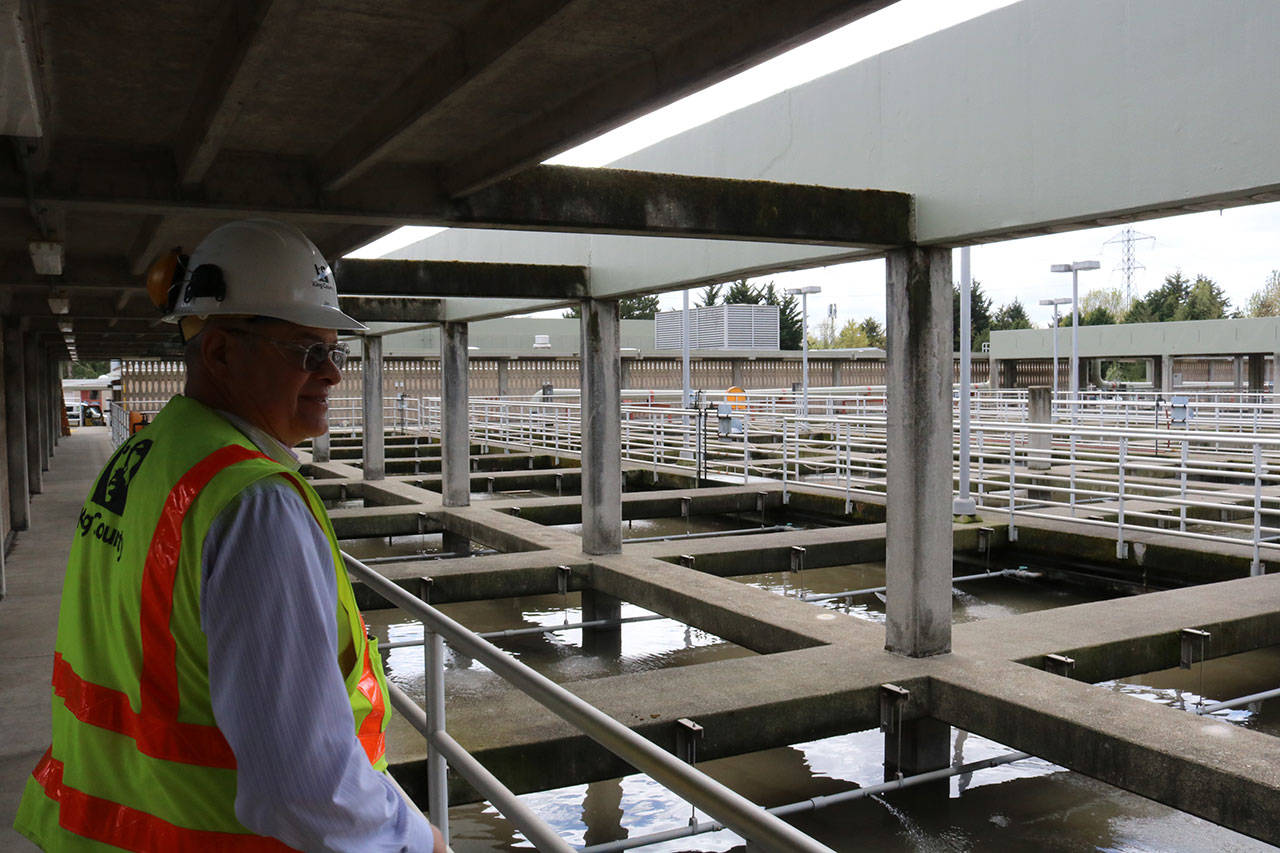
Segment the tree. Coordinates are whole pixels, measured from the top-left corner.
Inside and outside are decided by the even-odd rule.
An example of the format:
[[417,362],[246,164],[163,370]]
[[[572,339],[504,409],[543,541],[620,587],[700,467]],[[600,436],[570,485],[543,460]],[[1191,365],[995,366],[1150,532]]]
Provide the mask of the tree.
[[[980,344],[988,339],[991,322],[991,307],[989,298],[982,292],[980,281],[975,279],[971,282],[970,297],[971,337],[971,347],[980,349]],[[953,350],[960,351],[960,286],[956,282],[953,286]]]
[[717,305],[719,301],[724,284],[713,284],[705,287],[700,293],[696,302],[696,307],[711,307]]
[[884,329],[878,321],[872,317],[867,317],[859,324],[859,328],[866,342],[865,346],[884,348],[886,344],[886,338]]
[[[659,309],[659,297],[655,294],[649,294],[635,297],[625,297],[619,300],[619,319],[653,319]],[[579,318],[581,314],[580,305],[575,305],[562,315],[565,318]]]
[[1020,301],[1016,297],[1013,302],[1003,306],[998,310],[992,320],[990,330],[1004,330],[1029,329],[1033,327],[1030,319]]
[[1189,294],[1191,283],[1179,269],[1165,277],[1164,283],[1158,288],[1149,292],[1142,298],[1135,301],[1124,316],[1124,323],[1145,322],[1163,322],[1172,320],[1180,305],[1186,301]]
[[731,282],[722,304],[761,304],[763,300],[763,294],[760,288],[750,284],[746,279]]
[[[1080,315],[1081,326],[1109,325],[1118,323],[1116,315],[1111,312],[1108,308],[1102,305],[1097,305],[1088,311]],[[1067,323],[1069,325],[1070,319],[1068,316]]]
[[[1127,297],[1122,289],[1118,287],[1089,290],[1080,300],[1079,309],[1082,325],[1091,325],[1083,320],[1084,316],[1102,307],[1114,318],[1124,317],[1134,301]],[[1068,319],[1070,314],[1070,307],[1065,305]],[[1070,325],[1069,319],[1064,323],[1059,325]]]
[[108,361],[74,361],[67,364],[67,378],[78,379],[95,379],[109,371],[110,367]]
[[1247,316],[1254,317],[1280,316],[1280,269],[1276,269],[1269,274],[1262,289],[1256,292],[1250,297],[1248,305]]
[[871,346],[860,322],[851,319],[842,326],[839,331],[828,334],[824,333],[816,337],[811,335],[809,339],[809,345],[811,349],[847,349]]
[[799,301],[792,295],[780,296],[772,282],[768,282],[756,290],[759,304],[779,306],[779,340],[780,350],[796,350],[801,348],[803,332]]
[[1223,319],[1229,315],[1230,302],[1222,288],[1215,282],[1202,275],[1198,275],[1196,280],[1191,284],[1186,301],[1175,310],[1173,320]]

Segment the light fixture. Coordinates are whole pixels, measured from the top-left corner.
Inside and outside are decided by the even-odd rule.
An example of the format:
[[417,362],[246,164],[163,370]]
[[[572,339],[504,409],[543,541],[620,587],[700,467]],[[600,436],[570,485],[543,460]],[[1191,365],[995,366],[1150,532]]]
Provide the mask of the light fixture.
[[1072,424],[1076,423],[1079,389],[1079,374],[1078,332],[1079,324],[1078,271],[1099,270],[1101,264],[1096,260],[1084,260],[1066,264],[1051,264],[1051,272],[1067,273],[1072,273],[1072,345],[1070,387],[1072,399]]
[[60,320],[57,325],[60,331],[65,334],[72,334],[74,330],[72,322],[69,320]]
[[808,417],[808,392],[809,382],[808,359],[807,326],[807,296],[821,292],[821,286],[812,285],[802,287],[785,289],[785,295],[800,295],[802,304],[802,396],[801,411],[804,417]]
[[63,244],[59,242],[49,242],[32,241],[27,245],[36,274],[42,275],[60,276],[63,271],[64,249]]
[[58,290],[52,290],[47,298],[47,301],[51,312],[56,315],[64,315],[69,313],[70,305],[70,300],[64,291]]

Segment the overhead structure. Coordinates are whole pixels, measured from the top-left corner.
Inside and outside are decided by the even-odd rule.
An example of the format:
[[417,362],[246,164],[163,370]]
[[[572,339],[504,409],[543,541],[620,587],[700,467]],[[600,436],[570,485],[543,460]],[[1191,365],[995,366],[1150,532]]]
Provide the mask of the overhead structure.
[[[146,311],[139,278],[154,255],[175,246],[192,247],[213,227],[230,218],[267,215],[299,223],[332,260],[399,225],[411,223],[845,242],[893,245],[905,238],[909,200],[899,194],[796,190],[777,221],[725,216],[718,200],[738,195],[742,212],[753,208],[751,182],[673,181],[614,172],[538,167],[537,163],[590,137],[886,5],[890,0],[726,0],[710,6],[665,0],[640,4],[604,0],[549,0],[309,4],[295,0],[245,0],[233,3],[54,4],[43,0],[3,0],[0,4],[0,136],[8,137],[0,151],[0,291],[42,296],[56,286],[66,291],[79,355],[85,358],[173,352],[162,330],[98,346],[110,320],[91,297],[100,288],[125,310]],[[5,310],[31,316],[33,332],[62,340],[48,308],[22,302]],[[655,183],[665,186],[665,216],[631,202],[649,194]],[[539,298],[577,300],[584,292],[533,289]],[[346,286],[343,295],[378,295]],[[439,295],[457,293],[462,283],[452,282]]]

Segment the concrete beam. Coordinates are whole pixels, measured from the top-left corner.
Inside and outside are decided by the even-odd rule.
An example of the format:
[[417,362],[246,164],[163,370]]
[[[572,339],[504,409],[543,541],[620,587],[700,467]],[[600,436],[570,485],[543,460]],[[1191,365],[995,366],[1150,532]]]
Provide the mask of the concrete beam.
[[887,258],[887,387],[886,586],[886,649],[909,656],[926,656],[949,652],[951,645],[951,558],[952,548],[951,483],[952,293],[950,249],[916,247],[890,252]]
[[174,153],[181,185],[194,186],[202,180],[239,115],[252,90],[269,70],[278,48],[289,36],[297,14],[305,4],[297,0],[237,0],[226,5],[225,17],[208,53],[210,60],[194,87],[194,94],[178,135]]
[[[451,200],[438,189],[434,171],[418,165],[390,164],[379,166],[338,192],[323,194],[306,163],[273,155],[239,152],[222,156],[213,164],[198,190],[184,188],[167,157],[149,151],[102,144],[68,142],[56,149],[57,161],[34,191],[36,201],[73,211],[112,212],[154,215],[202,214],[223,217],[273,215],[297,221],[339,222],[354,225],[421,225],[666,237],[701,237],[723,240],[873,248],[904,244],[910,240],[911,197],[901,192],[661,174],[624,170],[542,166],[460,200]],[[0,173],[0,206],[27,206],[26,187],[20,175]]]
[[340,259],[333,264],[335,278],[344,293],[355,295],[422,297],[464,296],[476,297],[580,299],[586,296],[588,274],[585,267],[549,265],[401,260]]
[[615,169],[539,166],[465,197],[457,203],[463,220],[505,228],[660,236],[696,237],[858,247],[900,246],[911,240],[911,197],[906,193],[703,177]]
[[428,298],[396,297],[339,296],[339,306],[342,311],[357,320],[364,322],[426,323],[439,322],[442,318],[442,308],[440,300]]
[[590,554],[611,554],[621,552],[621,458],[619,318],[617,301],[583,300],[581,315],[581,327],[582,543],[584,552]]
[[362,408],[363,474],[365,480],[382,480],[385,476],[385,441],[384,434],[382,340],[380,336],[372,335],[362,339],[364,350],[362,362],[363,380]]
[[496,60],[554,16],[567,4],[567,0],[521,0],[489,6],[487,11],[468,20],[464,28],[452,31],[444,41],[428,52],[423,61],[351,124],[320,159],[319,169],[324,190],[331,191],[340,188],[359,176],[424,124],[433,108],[474,81]]
[[1014,664],[966,660],[942,671],[932,680],[930,713],[954,725],[1200,817],[1274,844],[1280,843],[1280,814],[1273,806],[1280,798],[1280,739],[1216,719],[1204,717]]

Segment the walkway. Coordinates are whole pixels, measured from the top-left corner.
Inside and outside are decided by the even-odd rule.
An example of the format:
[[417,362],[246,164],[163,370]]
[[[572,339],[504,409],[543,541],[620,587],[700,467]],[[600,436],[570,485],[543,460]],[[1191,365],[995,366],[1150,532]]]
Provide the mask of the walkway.
[[19,533],[12,551],[6,556],[7,596],[0,604],[0,732],[5,734],[0,740],[0,851],[33,851],[37,849],[11,828],[24,783],[50,740],[50,677],[58,610],[65,566],[77,514],[91,483],[111,454],[109,434],[105,427],[81,427],[59,442],[50,466],[43,479],[44,491],[32,498],[31,529]]

